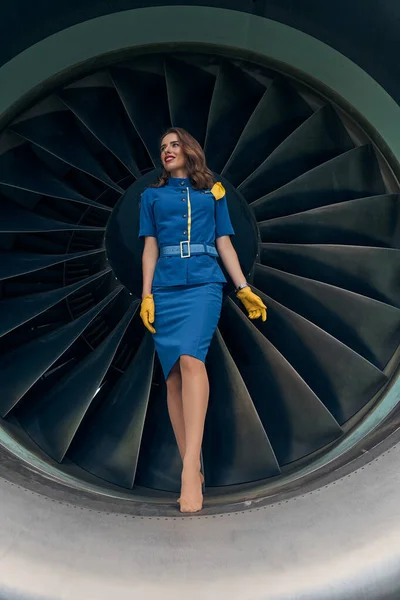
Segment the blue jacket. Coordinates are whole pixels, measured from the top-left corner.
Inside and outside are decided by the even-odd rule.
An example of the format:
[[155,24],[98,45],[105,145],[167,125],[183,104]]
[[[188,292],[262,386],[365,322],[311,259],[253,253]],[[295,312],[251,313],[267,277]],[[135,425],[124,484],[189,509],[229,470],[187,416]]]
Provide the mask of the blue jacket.
[[[159,247],[177,245],[182,241],[188,241],[192,243],[204,243],[215,245],[215,239],[222,236],[235,234],[230,220],[226,196],[216,201],[210,189],[194,190],[191,185],[189,178],[176,178],[170,177],[167,184],[160,188],[146,188],[141,196],[140,209],[140,220],[139,237],[149,236],[156,237]],[[159,257],[157,262],[153,280],[153,286],[170,286],[217,282],[227,282],[218,263],[217,258],[203,253],[203,255],[193,255],[188,258],[174,257]]]

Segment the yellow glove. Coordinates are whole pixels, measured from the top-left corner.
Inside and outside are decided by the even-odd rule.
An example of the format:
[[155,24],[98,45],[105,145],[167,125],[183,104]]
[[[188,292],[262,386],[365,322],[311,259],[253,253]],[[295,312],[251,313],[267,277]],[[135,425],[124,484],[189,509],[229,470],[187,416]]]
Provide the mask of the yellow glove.
[[267,320],[267,308],[258,295],[254,294],[249,286],[247,286],[238,291],[236,295],[240,300],[245,307],[248,312],[249,319],[255,319],[261,317],[263,322]]
[[155,306],[152,294],[149,294],[144,297],[142,301],[141,306],[140,316],[146,328],[152,333],[156,333],[156,330],[152,327],[151,323],[154,323]]

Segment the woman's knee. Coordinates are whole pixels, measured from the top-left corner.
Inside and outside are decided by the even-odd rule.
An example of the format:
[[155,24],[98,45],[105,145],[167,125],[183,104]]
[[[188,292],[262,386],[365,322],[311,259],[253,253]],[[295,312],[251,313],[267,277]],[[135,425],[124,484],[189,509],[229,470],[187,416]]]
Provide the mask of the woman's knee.
[[190,355],[181,354],[180,359],[180,365],[181,371],[195,373],[203,371],[205,367],[202,361]]

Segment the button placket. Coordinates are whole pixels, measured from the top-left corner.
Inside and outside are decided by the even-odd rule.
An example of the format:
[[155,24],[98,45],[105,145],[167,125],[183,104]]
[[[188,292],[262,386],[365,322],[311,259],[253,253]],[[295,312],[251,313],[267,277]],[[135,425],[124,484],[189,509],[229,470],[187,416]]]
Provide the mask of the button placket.
[[192,219],[191,214],[191,204],[189,187],[186,187],[187,195],[188,208],[187,217],[187,232],[185,229],[184,235],[188,235],[188,241],[190,245],[191,239],[191,223]]

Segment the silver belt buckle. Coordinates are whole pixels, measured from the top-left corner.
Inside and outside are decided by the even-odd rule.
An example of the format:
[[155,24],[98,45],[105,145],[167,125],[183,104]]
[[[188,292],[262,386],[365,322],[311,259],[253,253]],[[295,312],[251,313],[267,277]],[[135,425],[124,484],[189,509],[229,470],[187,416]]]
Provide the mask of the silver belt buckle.
[[[180,244],[180,254],[181,258],[185,258],[190,257],[190,246],[189,241],[181,241]],[[184,254],[183,245],[183,244],[187,244],[187,254]]]

